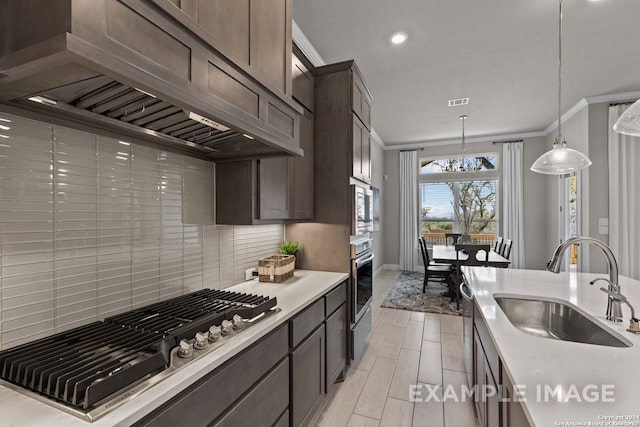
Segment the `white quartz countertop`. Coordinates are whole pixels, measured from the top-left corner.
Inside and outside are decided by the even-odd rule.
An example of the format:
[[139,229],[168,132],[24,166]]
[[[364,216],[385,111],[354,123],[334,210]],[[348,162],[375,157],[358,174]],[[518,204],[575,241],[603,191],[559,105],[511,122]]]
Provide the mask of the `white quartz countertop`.
[[190,363],[180,370],[101,418],[90,423],[0,385],[0,426],[63,426],[67,427],[80,426],[128,426],[140,419],[254,342],[276,328],[315,300],[346,279],[348,275],[344,273],[339,273],[296,270],[292,278],[281,284],[268,283],[255,280],[242,283],[226,289],[241,292],[277,297],[277,306],[282,310],[245,330],[214,351]]
[[[620,425],[640,426],[640,395],[637,388],[640,384],[640,336],[625,331],[629,325],[630,309],[623,304],[624,322],[617,324],[605,320],[607,297],[599,288],[607,285],[604,281],[592,286],[588,284],[591,279],[608,275],[573,273],[554,274],[546,271],[506,269],[476,267],[464,269],[465,273],[498,352],[513,383],[520,388],[524,400],[523,407],[532,425],[539,426],[597,425],[610,426]],[[532,336],[517,329],[512,325],[494,299],[494,294],[509,294],[547,297],[564,300],[578,307],[633,344],[629,349],[561,341]],[[640,311],[640,282],[620,276],[621,291],[635,307]],[[545,390],[561,391],[557,396]]]

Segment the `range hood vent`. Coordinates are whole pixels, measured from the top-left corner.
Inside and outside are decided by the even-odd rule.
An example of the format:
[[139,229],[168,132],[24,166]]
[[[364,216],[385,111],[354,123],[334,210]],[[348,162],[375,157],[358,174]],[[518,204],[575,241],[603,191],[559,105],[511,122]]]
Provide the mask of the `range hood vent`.
[[[55,123],[111,135],[136,138],[139,142],[156,145],[188,155],[216,161],[228,161],[288,155],[301,156],[303,151],[299,146],[300,107],[286,94],[272,89],[224,56],[212,45],[203,43],[193,22],[178,22],[148,1],[136,0],[111,0],[107,2],[51,1],[37,0],[38,7],[30,6],[32,2],[12,1],[10,5],[11,18],[0,30],[0,38],[8,42],[0,46],[0,102],[12,112]],[[124,31],[111,31],[123,22],[136,22]]]
[[53,113],[57,112],[67,117],[74,116],[86,123],[101,127],[108,124],[114,129],[119,128],[124,133],[132,135],[136,132],[140,138],[147,134],[160,142],[196,149],[203,153],[209,153],[215,157],[216,153],[223,153],[241,148],[245,154],[264,151],[264,145],[249,135],[233,130],[222,124],[193,112],[185,110],[159,99],[151,93],[125,85],[105,76],[98,76],[42,92],[20,101],[21,104],[34,103],[39,104]]

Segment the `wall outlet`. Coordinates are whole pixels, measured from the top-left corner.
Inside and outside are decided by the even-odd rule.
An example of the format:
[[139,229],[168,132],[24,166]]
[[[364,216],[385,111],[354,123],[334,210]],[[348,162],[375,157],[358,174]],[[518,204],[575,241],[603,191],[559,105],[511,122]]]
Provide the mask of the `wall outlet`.
[[245,280],[252,280],[254,275],[254,273],[256,270],[256,268],[245,269]]

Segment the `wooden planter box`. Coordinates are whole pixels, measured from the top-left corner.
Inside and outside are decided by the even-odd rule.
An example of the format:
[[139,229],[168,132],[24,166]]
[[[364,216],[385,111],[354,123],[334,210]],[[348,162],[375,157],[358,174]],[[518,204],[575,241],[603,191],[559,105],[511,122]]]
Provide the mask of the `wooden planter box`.
[[280,283],[292,277],[294,272],[295,260],[295,255],[275,255],[264,259],[259,260],[258,270],[260,282],[267,282]]

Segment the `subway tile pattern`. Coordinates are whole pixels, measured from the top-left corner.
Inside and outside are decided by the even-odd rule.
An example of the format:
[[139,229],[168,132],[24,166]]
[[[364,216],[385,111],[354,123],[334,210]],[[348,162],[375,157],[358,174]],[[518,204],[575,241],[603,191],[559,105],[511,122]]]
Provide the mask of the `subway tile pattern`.
[[247,226],[220,226],[206,224],[212,216],[214,179],[213,164],[196,159],[118,140],[18,117],[0,111],[0,349],[7,348],[141,306],[205,287],[221,289],[243,281],[245,269],[257,266],[257,260],[275,253],[284,234],[281,225]]

